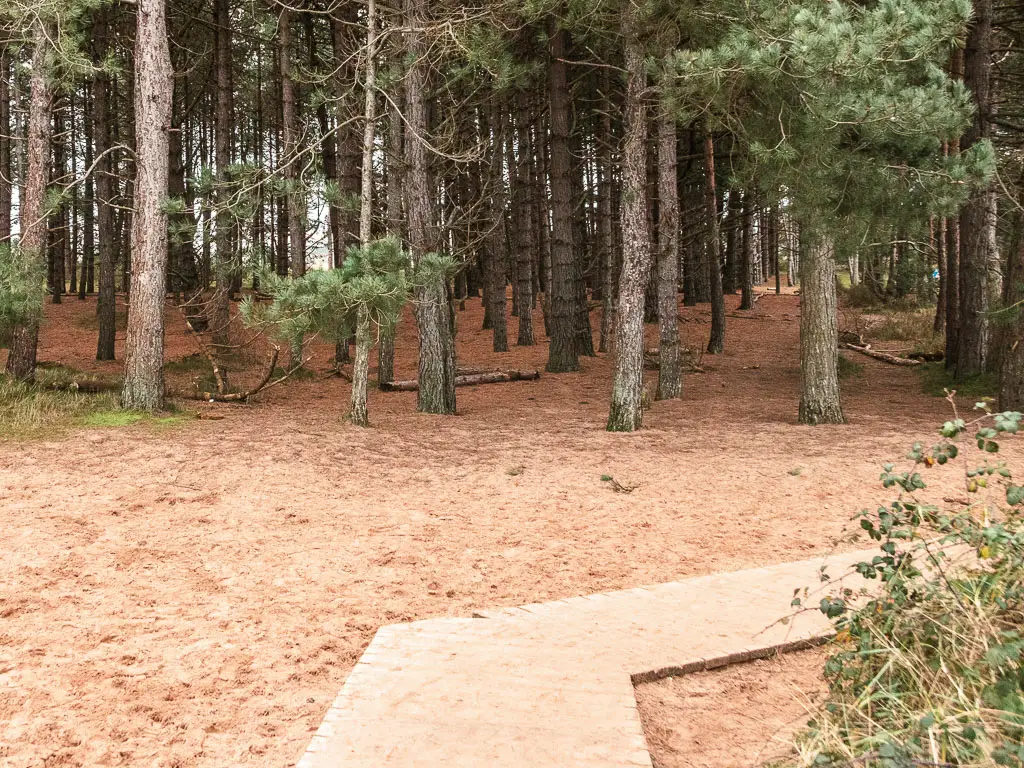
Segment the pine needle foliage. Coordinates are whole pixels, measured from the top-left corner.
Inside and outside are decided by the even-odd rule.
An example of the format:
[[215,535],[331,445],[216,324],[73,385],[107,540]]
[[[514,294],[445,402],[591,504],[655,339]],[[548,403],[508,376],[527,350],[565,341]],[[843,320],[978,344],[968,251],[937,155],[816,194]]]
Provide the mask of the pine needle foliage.
[[973,185],[983,182],[994,169],[992,144],[982,141],[960,156],[943,157],[942,142],[961,136],[971,118],[970,96],[963,84],[950,79],[944,70],[954,45],[964,37],[971,10],[969,0],[881,0],[863,3],[843,0],[832,2],[752,0],[742,20],[731,25],[714,46],[677,51],[668,64],[676,103],[683,118],[709,118],[713,127],[735,135],[749,150],[744,161],[733,169],[739,183],[763,190],[780,190],[801,221],[824,221],[835,226],[837,239],[861,240],[872,225],[955,212]]
[[0,245],[0,343],[9,336],[16,326],[37,322],[41,319],[45,288],[45,279],[44,266],[40,260],[23,258],[19,252],[18,246]]

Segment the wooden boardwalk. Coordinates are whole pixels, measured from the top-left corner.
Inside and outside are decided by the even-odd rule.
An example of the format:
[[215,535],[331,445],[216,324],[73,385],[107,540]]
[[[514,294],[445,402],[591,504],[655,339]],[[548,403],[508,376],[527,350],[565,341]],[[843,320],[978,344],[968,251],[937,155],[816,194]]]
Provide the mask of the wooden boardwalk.
[[[472,618],[446,618],[382,627],[354,668],[297,768],[335,768],[393,766],[495,767],[570,767],[651,766],[633,692],[635,683],[761,657],[821,641],[830,634],[830,625],[818,611],[805,612],[784,625],[776,622],[787,613],[795,589],[819,588],[818,569],[826,561],[834,578],[848,572],[852,564],[878,553],[872,550],[730,573],[721,573],[653,586],[483,612]],[[859,586],[851,576],[843,584]]]

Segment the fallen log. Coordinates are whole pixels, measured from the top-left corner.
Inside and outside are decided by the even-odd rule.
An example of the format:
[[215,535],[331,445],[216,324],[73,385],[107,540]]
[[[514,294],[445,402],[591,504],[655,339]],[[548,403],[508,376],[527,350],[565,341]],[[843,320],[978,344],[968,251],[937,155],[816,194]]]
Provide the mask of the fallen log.
[[[455,387],[528,380],[535,380],[540,378],[540,372],[536,370],[509,370],[505,371],[493,371],[467,375],[456,375],[455,380]],[[404,380],[380,385],[380,391],[417,391],[419,387],[418,380]]]
[[905,358],[870,349],[868,345],[860,346],[848,343],[841,343],[840,347],[846,349],[852,350],[864,355],[890,364],[902,366],[916,366],[921,364],[920,360]]

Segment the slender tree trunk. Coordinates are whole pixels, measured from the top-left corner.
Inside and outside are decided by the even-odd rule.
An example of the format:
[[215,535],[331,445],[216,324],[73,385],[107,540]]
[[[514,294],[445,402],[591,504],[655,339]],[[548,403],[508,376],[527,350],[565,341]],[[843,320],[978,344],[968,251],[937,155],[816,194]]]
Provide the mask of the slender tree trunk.
[[369,356],[372,345],[372,332],[370,319],[365,309],[360,309],[357,314],[356,346],[352,377],[351,406],[349,419],[353,425],[364,427],[369,426],[367,403],[367,387],[369,375]]
[[[427,19],[427,0],[405,0],[407,56],[410,63],[406,79],[406,129],[405,144],[407,175],[406,202],[409,241],[414,260],[421,264],[424,257],[436,249],[433,231],[430,170],[426,142],[429,128],[426,94],[429,65],[424,29]],[[416,289],[415,308],[419,333],[419,384],[417,406],[422,413],[454,414],[456,410],[455,377],[455,348],[448,301],[447,280],[441,274]]]
[[286,184],[287,223],[288,241],[288,261],[293,277],[301,277],[306,271],[305,236],[305,199],[300,186],[299,130],[296,85],[292,74],[291,51],[292,47],[291,10],[283,5],[279,16],[278,41],[280,64],[283,132],[283,153],[280,161],[284,163],[284,176]]
[[488,177],[490,187],[488,224],[489,230],[485,247],[488,252],[487,267],[490,312],[493,332],[493,352],[508,352],[506,308],[507,310],[507,290],[504,227],[505,205],[503,155],[503,121],[500,103],[496,101],[492,105],[490,117],[490,159]]
[[646,199],[648,123],[646,93],[645,49],[633,24],[634,10],[626,10],[625,51],[626,90],[624,103],[625,137],[622,155],[622,202],[621,207],[623,250],[623,261],[618,302],[614,376],[610,412],[607,427],[608,431],[634,431],[642,427],[643,409],[644,296],[652,261]]
[[167,220],[164,204],[167,193],[168,171],[168,133],[172,106],[173,76],[167,39],[164,0],[139,0],[137,8],[136,69],[136,115],[137,161],[133,226],[133,286],[126,333],[125,376],[122,401],[125,408],[151,411],[161,408],[164,402],[163,347],[167,249]]
[[678,311],[678,248],[679,216],[677,167],[678,163],[676,117],[664,102],[657,120],[658,226],[658,306],[659,328],[659,374],[656,399],[673,399],[681,396],[681,378],[679,354]]
[[742,211],[741,257],[740,262],[741,298],[739,309],[744,311],[753,309],[753,284],[752,280],[753,242],[754,238],[753,231],[753,196],[749,191],[745,191],[743,196]]
[[[87,176],[84,184],[83,217],[82,275],[79,284],[79,299],[84,300],[86,295],[94,293],[95,249],[95,171]],[[86,169],[92,168],[94,160],[94,122],[92,96],[93,89],[87,83],[83,109],[83,126],[82,131],[84,148],[83,161]]]
[[800,227],[801,309],[800,331],[801,345],[801,395],[798,418],[801,424],[839,424],[845,422],[841,405],[838,372],[838,335],[837,300],[835,282],[835,262],[829,244],[823,236],[811,232],[810,227]]
[[533,253],[532,213],[528,204],[530,188],[530,159],[533,149],[530,127],[530,105],[529,94],[524,91],[517,95],[517,112],[515,124],[518,136],[518,155],[515,159],[512,193],[512,214],[515,225],[516,267],[519,307],[517,345],[522,346],[533,346],[535,342],[532,318],[534,304],[533,285]]
[[[232,140],[234,121],[234,108],[233,99],[230,0],[214,0],[215,42],[215,78],[216,84],[214,158],[216,167],[215,206],[215,263],[216,285],[211,304],[212,314],[209,320],[214,345],[223,351],[230,343],[230,300],[233,278],[231,246],[232,215],[230,209],[232,190],[230,171],[233,153]],[[221,375],[226,375],[227,369],[221,364]]]
[[364,124],[362,146],[361,192],[359,240],[361,245],[366,246],[372,238],[373,185],[373,160],[376,112],[376,39],[377,35],[376,24],[376,0],[368,0],[366,21],[367,27],[366,59],[364,87],[365,91]]
[[[62,201],[50,216],[48,239],[49,243],[49,256],[52,267],[51,298],[53,304],[60,304],[66,289],[65,267],[67,238],[65,205]],[[51,137],[52,157],[51,183],[62,186],[66,176],[65,127],[64,118],[65,104],[54,107],[52,117],[54,135]]]
[[550,338],[549,354],[546,370],[557,373],[579,370],[579,353],[575,319],[576,303],[574,272],[576,268],[573,247],[573,227],[571,162],[569,146],[569,133],[571,102],[568,84],[566,56],[568,45],[568,32],[557,27],[557,21],[551,20],[549,28],[550,61],[548,75],[549,111],[549,134],[551,221],[551,255],[550,259],[551,279],[548,285]]
[[[45,205],[51,138],[51,115],[53,96],[47,70],[47,61],[56,32],[52,26],[36,19],[32,32],[34,46],[29,84],[29,105],[26,179],[23,197],[20,202],[20,235],[19,242],[20,258],[40,262],[45,258],[47,231]],[[14,327],[5,371],[13,378],[23,381],[33,381],[35,376],[39,323],[38,318]]]
[[11,246],[13,185],[12,176],[12,143],[11,138],[13,128],[11,124],[11,56],[5,44],[0,51],[0,247]]
[[705,205],[708,224],[707,235],[707,255],[712,317],[710,336],[706,352],[719,355],[724,349],[725,327],[725,316],[724,295],[722,287],[719,226],[718,222],[714,151],[714,142],[710,129],[706,129],[704,144],[705,176]]
[[[368,0],[367,13],[367,37],[364,88],[365,92],[361,179],[359,240],[362,247],[368,246],[372,237],[373,172],[373,158],[375,131],[376,23],[376,0]],[[371,321],[366,307],[360,307],[357,312],[356,347],[352,379],[350,420],[355,426],[369,426],[367,407],[367,393],[369,374],[369,358],[372,345]]]
[[597,138],[598,148],[598,241],[602,250],[604,266],[602,294],[602,316],[599,337],[599,352],[610,352],[614,326],[616,277],[618,262],[614,241],[612,207],[613,188],[612,181],[612,149],[613,135],[612,122],[611,75],[605,68],[601,73],[602,103],[599,134]]
[[[400,111],[402,89],[400,85],[392,90],[391,103],[389,107],[389,141],[390,149],[387,159],[387,217],[389,234],[401,240],[403,232],[402,180],[404,173],[402,158],[403,148],[403,129]],[[394,379],[394,364],[396,321],[393,325],[380,329],[380,337],[378,347],[378,384],[389,384]],[[401,46],[400,40],[397,45]]]
[[[95,188],[97,200],[97,214],[99,269],[97,311],[98,323],[97,360],[107,361],[115,359],[116,314],[115,291],[116,259],[117,255],[115,209],[116,190],[111,148],[114,116],[111,101],[111,79],[105,71],[98,70],[94,80],[94,143],[97,156],[96,165]],[[109,47],[108,30],[108,9],[102,7],[97,10],[93,35],[96,47],[96,63],[104,62]]]
[[[989,189],[973,190],[960,215],[961,245],[959,271],[960,327],[956,362],[955,377],[958,382],[985,371],[988,343],[988,272],[989,252],[988,223]],[[990,135],[992,48],[992,0],[974,0],[974,13],[964,52],[964,81],[974,97],[976,109],[972,124],[963,138],[961,149],[966,150]]]

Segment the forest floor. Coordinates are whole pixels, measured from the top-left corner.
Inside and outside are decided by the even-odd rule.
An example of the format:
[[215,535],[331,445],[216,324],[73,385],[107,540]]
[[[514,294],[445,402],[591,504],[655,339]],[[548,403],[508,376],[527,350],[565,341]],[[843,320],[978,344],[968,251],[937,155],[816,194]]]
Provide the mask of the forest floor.
[[776,765],[793,751],[793,738],[809,719],[827,691],[821,672],[827,652],[821,649],[786,654],[776,658],[666,679],[637,686],[636,696],[647,742],[655,768],[753,768],[757,766]]
[[[457,418],[417,414],[414,393],[369,393],[371,430],[345,424],[350,384],[326,375],[331,349],[322,344],[311,366],[318,376],[288,382],[247,405],[184,403],[201,416],[158,429],[146,422],[115,428],[81,428],[37,439],[0,442],[0,762],[7,766],[292,766],[378,625],[439,616],[469,616],[474,609],[547,600],[811,557],[830,550],[860,508],[889,498],[878,486],[879,463],[903,456],[914,439],[928,440],[950,409],[942,399],[924,395],[916,371],[860,358],[863,367],[843,381],[848,426],[797,426],[799,298],[768,295],[744,319],[729,316],[725,355],[703,358],[704,373],[686,375],[682,400],[653,404],[638,434],[604,432],[612,370],[610,357],[583,358],[581,373],[544,376],[538,381],[459,388]],[[68,298],[62,306],[48,306],[39,358],[84,370],[115,374],[120,363],[95,364],[94,302]],[[543,369],[547,344],[494,354],[475,299],[459,317],[459,365]],[[708,340],[708,307],[682,309],[683,343],[698,349]],[[405,321],[397,343],[397,377],[415,377],[415,328]],[[167,342],[168,359],[187,360],[197,349],[172,312]],[[606,475],[635,490],[616,493]],[[648,326],[649,347],[657,346],[657,327]]]

